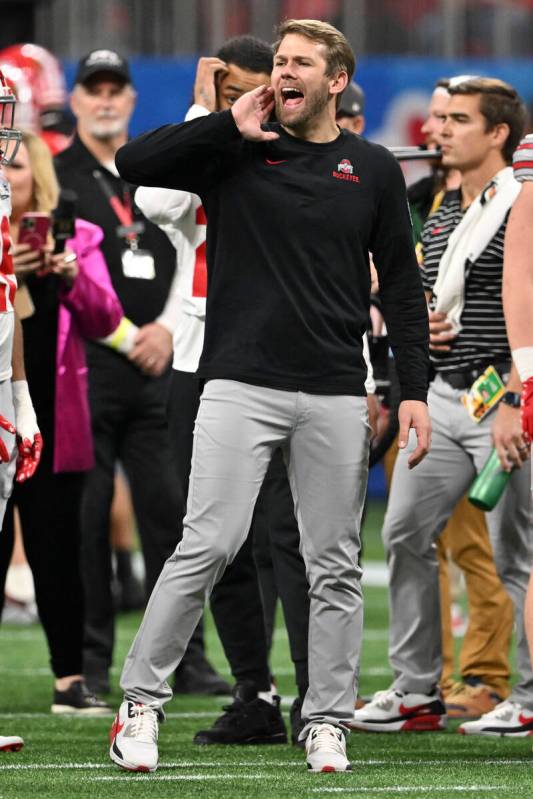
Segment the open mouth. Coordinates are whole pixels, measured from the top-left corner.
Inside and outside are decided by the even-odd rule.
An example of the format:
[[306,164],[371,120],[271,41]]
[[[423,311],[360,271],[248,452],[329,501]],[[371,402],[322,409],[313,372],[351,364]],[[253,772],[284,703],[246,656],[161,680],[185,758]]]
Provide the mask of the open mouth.
[[287,108],[296,108],[302,104],[304,100],[304,94],[298,89],[291,87],[284,87],[281,91],[281,95],[283,106]]

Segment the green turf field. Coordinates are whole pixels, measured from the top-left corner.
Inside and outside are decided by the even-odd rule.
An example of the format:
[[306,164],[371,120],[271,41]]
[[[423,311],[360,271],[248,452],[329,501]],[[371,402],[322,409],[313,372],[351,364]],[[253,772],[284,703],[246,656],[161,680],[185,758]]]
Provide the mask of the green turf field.
[[[80,798],[155,797],[257,799],[332,797],[416,797],[493,799],[526,799],[533,796],[533,768],[532,739],[517,740],[469,738],[455,734],[455,725],[444,733],[388,735],[352,733],[348,746],[354,769],[351,774],[307,775],[301,750],[288,746],[226,748],[192,746],[193,733],[213,721],[221,707],[220,699],[176,698],[168,707],[168,719],[160,733],[160,769],[153,775],[128,774],[117,769],[107,756],[107,734],[112,719],[82,720],[50,716],[52,682],[47,665],[47,653],[40,627],[19,628],[9,627],[0,631],[0,733],[23,735],[27,746],[19,753],[0,755],[0,799],[23,799],[27,797]],[[367,588],[364,647],[361,671],[361,688],[363,695],[387,686],[391,679],[386,656],[387,622],[387,597],[385,588]],[[286,711],[294,692],[286,635],[280,618],[271,662],[281,694],[287,698]],[[139,616],[133,615],[119,620],[113,704],[119,703],[118,669],[138,625]],[[375,506],[367,518],[365,551],[367,559],[377,559],[381,553],[378,533],[381,509]],[[211,625],[207,628],[210,658],[223,671],[228,669]]]

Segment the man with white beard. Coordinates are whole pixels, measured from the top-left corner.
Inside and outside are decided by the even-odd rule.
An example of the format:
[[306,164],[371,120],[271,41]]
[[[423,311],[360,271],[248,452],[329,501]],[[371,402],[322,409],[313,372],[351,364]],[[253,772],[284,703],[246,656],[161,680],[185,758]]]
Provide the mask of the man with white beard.
[[[84,671],[88,685],[102,693],[108,692],[114,633],[109,521],[116,463],[120,461],[128,478],[146,566],[146,588],[149,596],[164,562],[176,547],[179,498],[176,494],[173,459],[169,444],[166,411],[173,332],[176,322],[175,292],[171,290],[176,268],[176,253],[165,234],[147,220],[133,202],[134,189],[120,179],[114,163],[115,152],[128,140],[128,125],[135,106],[136,94],[126,59],[113,50],[101,49],[90,52],[79,62],[70,104],[78,123],[72,145],[58,156],[55,162],[61,187],[77,193],[77,215],[100,226],[104,234],[101,246],[114,288],[124,308],[125,318],[105,342],[88,344],[89,386],[96,466],[87,476],[82,509],[82,566],[86,595],[86,617]],[[228,692],[229,686],[206,664],[201,640],[197,642],[193,666],[198,692]]]

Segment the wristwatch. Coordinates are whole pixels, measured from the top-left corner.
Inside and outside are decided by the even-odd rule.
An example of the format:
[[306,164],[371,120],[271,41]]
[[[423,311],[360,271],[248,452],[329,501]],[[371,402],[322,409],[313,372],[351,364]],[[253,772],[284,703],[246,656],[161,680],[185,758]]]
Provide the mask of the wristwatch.
[[520,408],[520,393],[511,391],[506,391],[501,398],[501,402],[511,407],[516,408]]

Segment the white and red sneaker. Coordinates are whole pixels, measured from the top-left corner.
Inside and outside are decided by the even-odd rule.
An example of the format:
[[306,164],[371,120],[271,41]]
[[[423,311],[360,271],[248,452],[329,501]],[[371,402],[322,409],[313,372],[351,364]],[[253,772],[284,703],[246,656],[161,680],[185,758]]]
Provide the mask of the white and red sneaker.
[[139,772],[151,772],[156,770],[158,763],[158,715],[154,706],[125,701],[121,704],[110,731],[110,748],[109,753],[112,760],[123,769]]
[[316,773],[339,772],[351,771],[351,765],[346,755],[346,744],[344,732],[339,728],[327,723],[317,723],[310,728],[305,744],[306,750],[308,771]]
[[445,728],[447,723],[447,713],[439,692],[435,691],[428,695],[413,693],[407,693],[394,689],[389,689],[376,693],[371,701],[360,709],[355,711],[353,720],[350,725],[352,729],[380,732],[421,731],[437,731]]
[[24,745],[23,738],[16,736],[0,736],[0,752],[15,752],[20,750]]
[[500,703],[492,710],[484,714],[478,719],[466,722],[460,725],[457,732],[467,735],[485,735],[515,737],[522,737],[533,736],[533,710],[526,709],[518,702],[507,700]]

